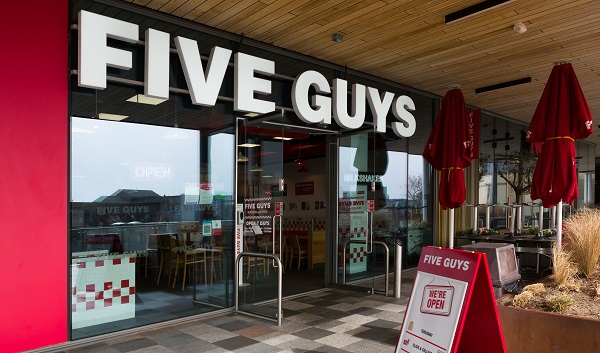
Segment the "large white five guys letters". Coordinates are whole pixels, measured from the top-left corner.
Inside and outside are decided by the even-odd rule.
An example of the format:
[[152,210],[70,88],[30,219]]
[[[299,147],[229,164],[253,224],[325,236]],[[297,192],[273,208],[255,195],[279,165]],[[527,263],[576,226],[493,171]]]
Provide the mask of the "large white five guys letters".
[[[307,123],[331,124],[332,116],[339,126],[346,129],[358,129],[365,123],[367,101],[374,118],[376,132],[386,132],[386,118],[390,109],[397,120],[390,123],[393,132],[400,137],[411,137],[416,129],[416,121],[411,112],[415,110],[415,104],[410,97],[387,92],[380,93],[378,89],[356,83],[352,85],[351,112],[348,112],[348,81],[335,78],[330,85],[325,76],[316,71],[308,70],[298,75],[294,81],[291,94],[294,111],[301,120]],[[107,46],[107,38],[133,43],[140,41],[138,25],[82,10],[79,14],[78,25],[79,37],[78,86],[102,90],[106,88],[107,75],[106,68],[111,67],[127,70],[133,67],[132,52]],[[211,51],[206,68],[203,67],[197,41],[178,36],[173,39],[182,67],[193,104],[204,106],[215,106],[232,54],[231,50],[215,46]],[[276,110],[275,102],[255,97],[255,93],[262,95],[271,95],[271,81],[255,75],[269,76],[275,74],[275,62],[239,52],[234,55],[234,109],[239,112],[268,113]],[[149,28],[145,32],[144,94],[150,97],[169,99],[169,74],[170,34]],[[315,87],[317,95],[309,96],[309,87]]]

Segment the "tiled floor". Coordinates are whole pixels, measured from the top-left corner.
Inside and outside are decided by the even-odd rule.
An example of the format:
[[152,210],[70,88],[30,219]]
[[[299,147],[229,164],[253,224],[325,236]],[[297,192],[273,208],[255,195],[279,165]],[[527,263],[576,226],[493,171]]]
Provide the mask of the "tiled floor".
[[203,352],[255,352],[259,353],[280,352],[389,352],[394,351],[413,279],[413,273],[403,273],[402,286],[402,297],[399,299],[359,292],[337,289],[329,289],[294,299],[284,300],[282,325],[240,314],[231,313],[116,338],[111,338],[82,347],[57,350],[57,352],[78,353],[106,353],[133,352],[138,353]]

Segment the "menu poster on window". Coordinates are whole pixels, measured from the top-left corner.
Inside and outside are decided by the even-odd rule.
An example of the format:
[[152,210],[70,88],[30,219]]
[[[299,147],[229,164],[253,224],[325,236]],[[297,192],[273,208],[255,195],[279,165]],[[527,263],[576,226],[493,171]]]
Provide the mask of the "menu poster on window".
[[460,250],[425,247],[422,252],[417,273],[397,344],[396,353],[404,352],[411,353],[481,352],[506,353],[506,348],[501,328],[486,257],[484,253],[470,252]]
[[198,184],[199,183],[186,183],[185,186],[184,193],[185,191],[184,203],[187,205],[193,204],[197,204],[199,200],[200,194],[200,188]]
[[218,235],[222,235],[222,224],[221,220],[212,220],[212,234],[213,236]]
[[199,204],[212,204],[213,202],[213,194],[212,187],[210,183],[200,183],[200,193]]
[[295,183],[295,195],[313,195],[314,193],[314,181],[309,181],[311,182],[301,182]]

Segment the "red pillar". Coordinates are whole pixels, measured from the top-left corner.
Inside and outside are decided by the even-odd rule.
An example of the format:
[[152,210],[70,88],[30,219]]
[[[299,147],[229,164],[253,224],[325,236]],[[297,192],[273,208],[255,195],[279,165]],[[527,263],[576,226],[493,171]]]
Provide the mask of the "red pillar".
[[2,284],[0,288],[0,352],[14,352],[37,348],[67,341],[67,209],[68,123],[68,50],[69,18],[68,0],[34,0],[26,2],[12,1],[4,3],[0,16],[1,49],[0,54],[0,195],[0,271]]

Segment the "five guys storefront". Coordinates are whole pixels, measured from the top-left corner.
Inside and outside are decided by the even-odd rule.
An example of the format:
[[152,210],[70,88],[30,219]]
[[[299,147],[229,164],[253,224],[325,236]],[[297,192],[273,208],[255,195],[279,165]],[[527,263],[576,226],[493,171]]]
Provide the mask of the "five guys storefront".
[[[403,268],[416,265],[422,246],[433,245],[433,183],[431,169],[421,156],[439,104],[437,97],[319,60],[119,2],[85,0],[53,3],[35,1],[26,26],[4,14],[3,29],[19,27],[11,50],[25,54],[9,58],[5,66],[19,69],[6,74],[4,114],[13,116],[2,124],[21,124],[19,129],[3,129],[0,142],[14,168],[10,188],[2,186],[3,196],[13,208],[2,207],[8,220],[1,245],[11,253],[1,259],[1,267],[9,271],[2,294],[2,351],[21,351],[233,308],[234,255],[241,251],[278,253],[285,266],[283,296],[297,295],[344,282],[376,290],[385,269],[385,245],[389,247],[393,264],[393,243],[398,237],[404,243]],[[249,259],[240,278],[246,304],[273,299],[276,285],[272,264]],[[24,219],[22,212],[25,208],[37,210]]]

